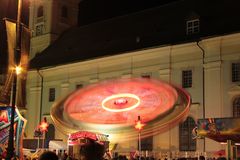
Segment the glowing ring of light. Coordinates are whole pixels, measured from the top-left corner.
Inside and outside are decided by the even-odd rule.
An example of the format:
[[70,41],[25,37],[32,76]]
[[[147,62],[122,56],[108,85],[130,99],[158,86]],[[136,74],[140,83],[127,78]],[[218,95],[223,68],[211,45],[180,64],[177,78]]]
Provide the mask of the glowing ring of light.
[[[127,93],[119,93],[121,94],[116,94],[105,98],[102,102],[102,108],[108,111],[113,112],[120,112],[129,111],[133,109],[134,109],[140,105],[140,98],[137,96],[133,94]],[[136,99],[137,101],[137,103],[129,107],[121,109],[114,109],[108,108],[105,104],[106,102],[116,98],[123,98],[123,97]]]

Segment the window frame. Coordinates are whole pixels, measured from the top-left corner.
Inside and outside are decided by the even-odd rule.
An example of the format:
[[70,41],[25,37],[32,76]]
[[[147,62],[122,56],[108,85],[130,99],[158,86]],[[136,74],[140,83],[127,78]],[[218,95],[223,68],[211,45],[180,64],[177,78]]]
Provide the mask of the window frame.
[[[44,23],[39,23],[35,25],[35,36],[40,36],[44,34],[44,26],[45,28]],[[41,30],[38,30],[38,26],[40,29]]]
[[[186,34],[189,35],[198,34],[200,31],[200,19],[198,18],[194,18],[196,19],[187,20],[186,23]],[[197,21],[197,25],[195,24]]]
[[196,126],[196,124],[193,118],[191,117],[187,117],[187,118],[183,123],[179,124],[179,150],[182,151],[196,151],[197,148],[196,143],[196,139],[192,139],[192,131]]
[[[182,70],[182,87],[185,88],[192,88],[193,84],[193,70],[191,69],[184,69],[186,70]],[[187,73],[190,72],[191,72],[191,74]]]
[[75,86],[76,91],[78,89],[79,89],[83,88],[83,84],[81,83],[77,84]]
[[234,98],[232,103],[233,113],[233,117],[240,117],[240,96],[238,96]]
[[69,16],[68,11],[68,7],[65,5],[64,4],[61,8],[61,18],[66,18],[66,20]]
[[[151,136],[141,139],[141,149],[144,150],[152,151],[153,149],[153,136]],[[138,144],[138,150],[139,148],[139,142]]]
[[44,9],[43,5],[40,5],[37,9],[37,18],[43,17],[44,15]]
[[231,75],[232,77],[231,78],[232,82],[236,83],[234,82],[240,82],[240,62],[233,62],[231,65]]
[[141,75],[141,79],[142,78],[150,79],[152,77],[152,73],[150,72],[146,73],[142,73]]
[[60,11],[59,15],[60,14],[59,16],[60,18],[60,23],[65,24],[65,25],[69,23],[69,9],[67,5],[62,5]]
[[48,100],[50,102],[54,102],[56,98],[56,89],[54,87],[50,87],[52,88],[49,88],[49,92],[48,95],[49,93]]

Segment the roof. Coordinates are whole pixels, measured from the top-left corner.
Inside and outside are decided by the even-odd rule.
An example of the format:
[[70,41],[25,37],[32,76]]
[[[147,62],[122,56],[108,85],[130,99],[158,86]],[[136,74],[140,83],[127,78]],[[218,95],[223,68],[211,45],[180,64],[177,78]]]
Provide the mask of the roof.
[[170,3],[174,1],[180,1],[178,0],[129,0],[101,0],[102,1],[96,0],[89,0],[85,1],[81,1],[79,6],[78,19],[79,26],[90,24],[95,22],[104,20],[115,17],[132,13],[146,9],[155,7]]
[[[154,47],[162,45],[169,45],[183,43],[191,41],[197,41],[200,39],[205,37],[216,36],[240,31],[240,21],[236,21],[236,17],[240,16],[240,12],[236,12],[240,9],[239,1],[235,0],[222,0],[218,1],[196,0],[183,0],[181,1],[177,1],[164,5],[123,16],[121,16],[106,20],[79,27],[72,28],[63,33],[58,39],[41,53],[37,54],[30,62],[30,69],[37,69],[45,67],[49,67],[92,59],[101,57],[114,55],[132,51],[145,49],[150,47]],[[200,33],[195,35],[187,36],[186,33],[186,20],[191,19],[193,15],[200,17]]]

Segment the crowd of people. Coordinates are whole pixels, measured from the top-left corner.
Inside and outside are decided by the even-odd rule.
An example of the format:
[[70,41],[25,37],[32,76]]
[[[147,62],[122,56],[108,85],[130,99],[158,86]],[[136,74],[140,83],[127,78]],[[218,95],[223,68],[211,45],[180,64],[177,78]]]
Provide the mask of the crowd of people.
[[[61,156],[57,155],[56,152],[52,151],[45,151],[37,158],[33,160],[167,160],[167,158],[161,159],[157,159],[153,157],[149,156],[150,157],[139,157],[139,155],[133,156],[128,157],[124,155],[119,155],[112,157],[111,153],[110,155],[108,151],[109,150],[105,150],[104,145],[97,143],[99,142],[93,141],[87,141],[89,142],[85,144],[80,147],[80,154],[77,159],[66,153]],[[226,158],[222,157],[220,157],[216,159],[215,158],[211,159],[207,158],[207,159],[202,155],[199,156],[201,157],[187,158],[183,158],[171,159],[174,160],[219,160],[226,160]],[[29,159],[24,159],[27,160]]]
[[[80,160],[162,160],[162,159],[156,159],[153,157],[142,157],[136,156],[138,157],[133,157],[127,158],[127,156],[125,155],[119,155],[113,158],[114,157],[107,157],[107,159],[104,155],[104,151],[102,147],[102,146],[95,144],[87,144],[81,148],[81,151]],[[50,151],[47,151],[40,155],[39,159],[35,159],[38,160],[78,160],[80,159],[75,159],[70,157],[72,156],[68,156],[61,158],[54,152]],[[174,160],[214,160],[226,160],[226,158],[224,157],[220,157],[216,159],[214,158],[209,158],[207,159],[203,156],[191,158],[183,158],[171,159]],[[167,158],[163,159],[164,160],[167,160]]]
[[[151,156],[145,156],[139,157],[139,154],[133,154],[132,156],[128,157],[125,155],[114,155],[113,157],[109,151],[110,150],[106,150],[103,144],[98,143],[97,141],[89,140],[88,143],[81,145],[78,156],[74,158],[73,157],[72,155],[68,155],[66,151],[62,154],[56,154],[56,152],[52,151],[44,151],[40,156],[36,158],[32,158],[24,157],[23,160],[166,160],[169,158],[165,158],[161,159],[157,158],[157,159]],[[199,156],[201,157],[187,158],[183,158],[171,159],[174,160],[205,160],[206,158],[202,155]],[[222,157],[220,157],[216,159],[218,160],[226,160],[226,158]],[[19,158],[13,158],[13,160],[17,159]],[[214,158],[210,160],[216,160]],[[207,160],[209,160],[211,159],[207,158]],[[0,159],[1,160],[1,156]]]
[[[93,141],[91,142],[86,144],[80,147],[80,154],[78,158],[74,158],[66,153],[60,155],[53,151],[44,151],[39,157],[33,158],[29,158],[25,156],[24,155],[23,160],[170,160],[167,158],[155,158],[151,156],[143,157],[145,156],[139,157],[139,155],[126,157],[128,156],[124,155],[115,155],[113,158],[111,155],[110,156],[106,150],[105,152],[104,146]],[[203,156],[199,156],[201,157],[185,158],[171,158],[171,160],[227,160],[224,156],[220,156],[217,158],[206,158]],[[10,160],[21,160],[17,157],[15,157]],[[6,160],[1,157],[0,156],[0,160]]]
[[[56,154],[56,152],[52,151],[44,151],[40,156],[36,158],[32,158],[31,160],[73,160],[79,160],[80,157],[80,160],[104,160],[104,154],[106,153],[105,149],[103,145],[98,143],[99,142],[89,140],[88,143],[85,144],[80,147],[80,154],[78,159],[73,158],[70,154],[69,156],[65,151],[63,154]],[[28,157],[24,157],[24,160],[30,160],[29,158]]]

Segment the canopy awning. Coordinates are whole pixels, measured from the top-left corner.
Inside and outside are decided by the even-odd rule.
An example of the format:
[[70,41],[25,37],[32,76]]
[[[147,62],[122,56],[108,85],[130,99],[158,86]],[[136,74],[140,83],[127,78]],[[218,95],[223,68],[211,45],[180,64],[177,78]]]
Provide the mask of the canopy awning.
[[67,150],[67,144],[62,141],[51,140],[49,143],[49,149],[52,149],[61,150],[59,149],[63,150]]

